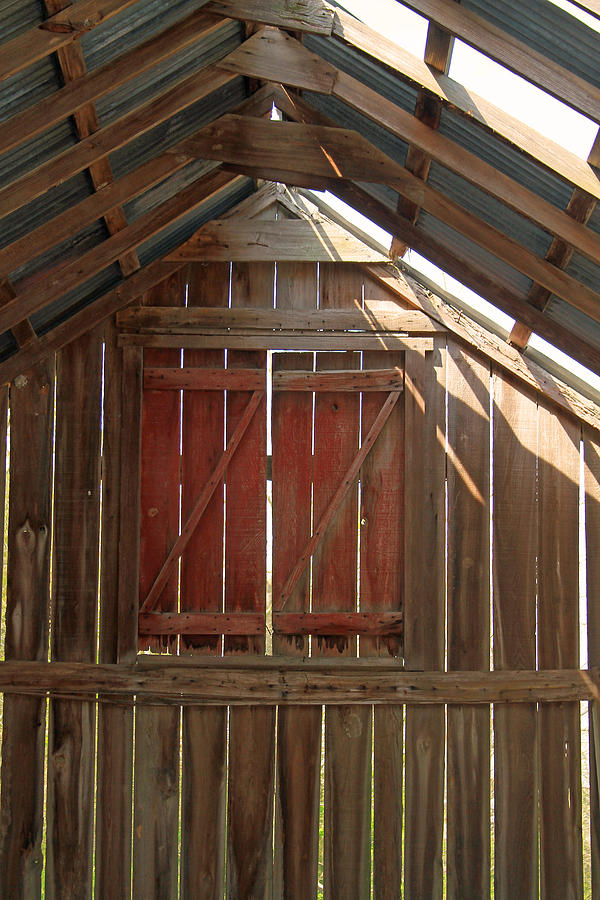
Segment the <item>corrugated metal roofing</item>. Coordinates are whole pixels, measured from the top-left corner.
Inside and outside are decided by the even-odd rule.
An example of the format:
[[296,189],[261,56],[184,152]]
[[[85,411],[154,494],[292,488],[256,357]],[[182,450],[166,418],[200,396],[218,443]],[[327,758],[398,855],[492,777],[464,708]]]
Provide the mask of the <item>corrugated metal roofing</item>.
[[[600,87],[599,35],[547,0],[504,0],[462,0],[463,5],[587,80]],[[243,41],[244,24],[228,20],[191,45],[95,101],[102,128],[163,93],[193,72],[223,57]],[[475,120],[446,105],[442,111],[439,132],[560,209],[566,209],[573,187]],[[88,72],[108,63],[205,5],[206,0],[140,0],[80,38]],[[115,178],[120,178],[235,106],[248,95],[249,85],[241,76],[109,155]],[[469,183],[462,172],[457,174],[434,162],[429,172],[430,185],[542,258],[552,241],[542,229]],[[306,34],[304,46],[403,109],[413,114],[419,93],[391,69],[339,39]],[[94,191],[88,173],[81,172],[2,220],[0,227],[0,248],[89,196]],[[254,190],[251,179],[240,179],[137,249],[143,266],[189,237],[200,224],[227,211]],[[3,82],[0,92],[0,124],[20,110],[49,97],[62,85],[62,78],[53,54]],[[458,257],[526,295],[532,281],[432,216],[421,211],[418,228],[452,247]],[[78,139],[70,118],[0,157],[0,184],[6,184],[74,145]],[[356,130],[402,166],[406,162],[407,144],[332,96],[304,93],[307,100],[342,127]],[[124,280],[117,264],[113,264],[30,319],[41,334]],[[108,232],[99,220],[9,275],[17,284],[59,264],[70,255],[82,253],[102,242]],[[130,223],[154,209],[214,166],[199,159],[126,203],[124,209]],[[4,42],[46,18],[42,0],[0,0]],[[552,298],[548,315],[584,337],[592,346],[600,347],[600,326],[561,300]],[[566,271],[595,290],[600,284],[600,267],[575,253]],[[365,189],[395,211],[399,195],[389,187],[370,184]],[[0,335],[0,359],[16,350],[12,334]],[[592,213],[588,228],[600,234],[600,207]]]
[[567,12],[545,0],[501,0],[462,0],[462,5],[496,25],[573,73],[600,87],[600,55],[598,51],[598,34]]

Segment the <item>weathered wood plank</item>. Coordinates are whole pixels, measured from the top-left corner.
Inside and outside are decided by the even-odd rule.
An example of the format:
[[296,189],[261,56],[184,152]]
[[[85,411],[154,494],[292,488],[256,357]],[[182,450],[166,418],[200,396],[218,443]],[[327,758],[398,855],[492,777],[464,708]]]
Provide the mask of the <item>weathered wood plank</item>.
[[[131,874],[131,823],[133,756],[133,706],[124,698],[123,705],[98,704],[98,761],[95,841],[97,894],[101,897],[113,891],[129,897]],[[115,323],[111,320],[105,327],[103,406],[101,560],[100,579],[99,640],[99,662],[118,663],[119,623],[118,590],[119,586],[119,535],[121,480],[121,398],[123,365],[122,352],[117,346]],[[136,639],[131,648],[135,654],[138,645]]]
[[546,703],[599,699],[600,670],[500,670],[489,672],[406,671],[400,667],[397,659],[377,658],[316,658],[240,656],[221,658],[199,656],[174,659],[164,655],[140,655],[135,665],[13,661],[0,663],[0,690],[6,693],[39,696],[51,692],[59,696],[84,697],[98,693],[107,698],[126,693],[138,695],[139,702],[206,705],[254,705],[258,703],[271,705],[372,704],[406,703],[420,705],[447,703],[473,704],[490,703],[516,703],[522,708],[536,702]]
[[[384,622],[398,618],[399,630],[395,635],[382,628],[382,637],[360,637],[360,656],[402,656],[402,622],[404,549],[404,408],[400,400],[361,468],[360,547],[360,615],[375,619],[382,614],[368,610],[387,610],[382,616]],[[373,795],[373,891],[376,898],[394,898],[401,895],[402,875],[403,767],[403,706],[374,708]],[[363,367],[395,365],[404,382],[403,356],[382,351],[370,351],[363,354]],[[385,394],[362,395],[362,434],[368,433],[385,398]]]
[[221,190],[229,180],[229,175],[217,169],[205,175],[183,190],[90,250],[75,261],[59,268],[59,274],[49,279],[47,273],[22,280],[16,286],[17,296],[3,306],[0,312],[0,329],[5,321],[12,324],[48,304],[125,254],[159,231],[169,226],[201,204],[204,200]]
[[[252,707],[247,709],[230,711],[227,861],[227,896],[231,899],[248,896],[267,898],[271,889],[273,854],[274,732],[275,721],[273,711],[265,708]],[[225,552],[225,611],[265,612],[266,597],[266,401],[262,402],[228,471]],[[231,284],[231,306],[255,305],[269,308],[273,306],[274,266],[267,263],[234,263]],[[228,437],[232,434],[248,400],[248,392],[227,392],[226,433]],[[229,654],[249,653],[264,654],[265,636],[250,638],[227,638],[224,651]],[[228,355],[228,368],[266,366],[265,354],[261,352],[231,351]]]
[[286,65],[286,83],[290,86],[327,94],[331,94],[337,74],[337,70],[320,57],[305,49],[296,39],[277,28],[262,28],[228,56],[222,65],[228,71],[256,77],[262,80],[277,81],[281,80],[281,66]]
[[118,584],[117,661],[124,663],[135,660],[138,643],[138,623],[140,560],[141,496],[140,486],[142,442],[142,351],[138,348],[124,348],[121,378],[121,427],[120,442],[121,476],[119,506]]
[[424,89],[454,110],[468,117],[469,121],[478,123],[489,132],[494,132],[529,156],[573,185],[600,199],[600,185],[594,170],[585,160],[542,135],[522,121],[450,78],[440,73],[432,72],[424,60],[413,55],[393,41],[358,21],[355,17],[338,7],[334,27],[336,37],[364,52],[369,56],[389,67],[401,77],[419,89]]
[[274,612],[273,617],[274,632],[279,634],[298,635],[341,635],[345,636],[356,635],[374,636],[401,635],[403,628],[401,612],[393,613],[373,612],[337,613],[280,613]]
[[330,332],[326,333],[273,331],[265,332],[251,332],[246,329],[231,329],[221,331],[214,329],[202,334],[123,334],[119,337],[119,345],[123,347],[132,346],[164,349],[178,347],[189,349],[196,349],[225,347],[236,351],[241,350],[247,351],[272,349],[281,350],[402,350],[431,351],[433,346],[432,337],[408,337],[391,332],[384,334],[355,334],[347,332]]
[[[372,709],[348,707],[325,707],[324,857],[324,891],[326,895],[356,898],[365,895],[370,881],[370,816],[372,733]],[[358,451],[360,428],[360,395],[318,393],[315,399],[313,517],[318,522],[339,486],[340,479]],[[353,485],[346,495],[313,560],[313,611],[354,612],[357,604],[358,486]],[[363,275],[359,266],[326,264],[320,267],[320,309],[343,309],[362,299]],[[356,656],[356,639],[339,636],[316,639],[319,651],[328,656],[339,655]],[[354,353],[317,355],[316,370],[360,368],[360,360]]]
[[136,0],[81,0],[73,6],[59,12],[47,19],[39,26],[31,28],[14,38],[2,44],[2,62],[0,66],[0,81],[24,69],[28,66],[78,39],[82,35],[131,6]]
[[[227,711],[224,707],[210,710],[189,708],[183,709],[182,831],[181,885],[184,896],[222,898],[224,874],[226,788],[226,729]],[[223,608],[223,560],[224,498],[222,482],[203,514],[182,558],[181,569],[181,610],[219,611]],[[183,397],[182,464],[182,513],[185,520],[189,514],[191,504],[214,468],[222,451],[225,408],[224,394],[193,394],[186,390]],[[188,269],[188,309],[201,309],[209,304],[218,308],[227,306],[229,290],[229,266],[225,263],[192,265]],[[197,654],[221,654],[221,639],[198,634],[181,636],[181,652]],[[215,366],[214,371],[223,373],[224,355],[222,350],[184,351],[184,366]]]
[[[579,555],[578,551],[580,452],[581,428],[541,404],[538,409],[538,517],[538,658],[540,668],[573,668],[579,665]],[[548,898],[583,897],[580,717],[579,704],[549,704],[539,710],[541,895]]]
[[[490,388],[490,367],[462,350],[454,343],[449,343],[448,355],[448,669],[488,671],[490,664]],[[463,900],[482,900],[490,895],[490,708],[449,706],[447,711],[448,771],[447,793],[448,897]]]
[[61,183],[117,149],[213,91],[227,84],[235,77],[213,66],[209,66],[178,83],[164,94],[151,100],[45,163],[0,190],[0,216],[5,216],[44,193],[53,185]]
[[[405,397],[405,630],[404,652],[405,664],[412,669],[444,669],[445,612],[444,608],[445,460],[443,435],[445,431],[445,341],[442,337],[432,354],[407,353],[405,358],[406,374]],[[406,820],[404,849],[405,869],[405,892],[407,897],[442,897],[442,853],[445,728],[443,707],[424,709],[410,707],[406,712],[405,777]]]
[[[179,759],[180,711],[178,707],[167,709],[149,706],[136,711],[135,732],[133,875],[133,897],[140,900],[150,894],[167,898],[176,898],[178,889],[179,821]],[[179,533],[180,479],[180,396],[174,392],[144,391],[142,407],[142,458],[140,488],[141,499],[140,570],[139,595],[141,604]],[[178,272],[147,294],[143,300],[154,305],[183,305],[185,298],[184,272]],[[176,611],[178,607],[178,573],[174,572],[159,596],[158,608],[163,611]],[[147,351],[143,362],[152,365],[176,365],[180,360],[180,351]],[[140,646],[176,652],[178,637],[143,638],[140,634]]]
[[333,27],[333,10],[320,0],[272,0],[254,0],[254,2],[241,2],[241,0],[212,0],[205,8],[210,12],[232,18],[279,26],[289,30],[330,35]]
[[[57,660],[91,662],[96,659],[96,640],[100,515],[100,478],[102,333],[97,328],[58,353],[56,364],[57,391],[56,406],[53,578],[52,658]],[[50,707],[48,776],[46,897],[59,898],[65,895],[86,896],[92,891],[94,812],[95,747],[95,707],[94,702],[54,701]]]
[[167,261],[305,261],[328,262],[338,261],[359,262],[378,262],[387,261],[388,257],[373,250],[356,239],[347,231],[324,220],[280,220],[274,223],[254,220],[244,221],[226,219],[214,221],[205,225],[190,239],[167,256]]
[[[188,406],[193,402],[194,395],[187,392],[192,391],[206,392],[210,391],[221,392],[225,390],[266,390],[264,370],[254,369],[228,370],[216,368],[205,368],[199,363],[195,364],[194,353],[199,357],[205,352],[210,360],[210,353],[214,354],[214,362],[223,361],[223,351],[186,351],[186,368],[148,367],[144,369],[144,388],[154,390],[185,390],[184,398]],[[211,470],[207,470],[207,481],[217,464],[217,458]],[[197,432],[190,426],[191,438]],[[200,490],[203,484],[197,483],[196,490]],[[208,416],[208,421],[212,424],[214,417]],[[218,398],[212,397],[213,401],[218,404]],[[206,402],[208,398],[203,397],[198,398]]]
[[[496,371],[493,380],[494,403],[493,416],[494,463],[493,468],[494,500],[493,529],[494,635],[494,668],[533,668],[536,664],[536,573],[537,533],[536,482],[537,450],[537,403]],[[536,746],[537,732],[536,707],[533,703],[516,709],[503,705],[494,708],[495,785],[495,833],[494,896],[501,900],[511,900],[515,897],[534,898],[538,896],[537,828],[538,763]]]
[[139,635],[217,635],[263,635],[265,628],[265,616],[260,613],[250,613],[166,612],[157,613],[141,613],[139,619]]
[[0,139],[0,153],[4,153],[58,123],[86,104],[99,98],[188,46],[217,28],[222,22],[201,9],[193,13],[139,46],[104,65],[63,86],[52,94],[52,103],[45,99],[27,108],[10,119],[10,128],[3,129]]
[[[600,555],[596,552],[600,538],[600,441],[595,433],[584,428],[585,492],[586,572],[587,584],[587,625],[588,665],[597,666],[600,662],[600,608],[595,599],[599,596],[600,584]],[[598,701],[589,703],[590,812],[590,830],[592,889],[592,897],[596,900],[600,895],[600,735],[598,728],[600,721]]]
[[[316,302],[316,266],[304,263],[288,266],[284,264],[278,265],[277,297],[278,305],[276,310],[265,310],[254,308],[211,309],[130,307],[117,315],[119,328],[161,333],[181,333],[209,327],[276,329],[334,330],[390,331],[411,334],[431,334],[445,329],[420,311],[395,308],[367,295],[363,305],[356,300],[350,309],[313,309]],[[298,306],[297,281],[302,282],[302,272],[307,264],[314,274],[305,300],[313,300],[312,306],[305,310]],[[289,305],[283,307],[282,300]]]
[[[277,786],[275,812],[274,872],[274,895],[291,898],[295,896],[315,897],[318,878],[318,847],[322,710],[318,705],[315,709],[283,708],[278,709],[277,758]],[[272,590],[274,616],[280,607],[279,596],[283,585],[311,531],[312,449],[312,395],[277,394],[273,398],[272,425],[273,483],[273,557]],[[313,263],[281,263],[276,268],[276,301],[278,310],[310,311],[315,309],[317,300],[317,266]],[[277,355],[273,356],[273,377],[286,371],[310,371],[313,367],[313,353]],[[273,654],[307,656],[309,642],[302,636],[283,636],[275,631],[273,637]],[[309,573],[304,573],[286,605],[290,611],[308,611],[310,607]]]
[[406,0],[408,6],[501,64],[590,118],[600,123],[600,90],[584,79],[576,75],[522,41],[470,10],[453,3],[448,3],[443,0]]
[[[10,660],[25,659],[48,660],[48,630],[50,546],[54,385],[54,360],[26,373],[12,385],[10,390],[11,466],[9,503],[5,659]],[[46,718],[46,702],[37,698],[5,697],[3,707],[2,766],[0,817],[0,882],[7,894],[15,899],[39,897],[41,893],[43,816],[44,812],[44,769]],[[3,444],[6,452],[6,387],[3,396]],[[3,454],[2,471],[4,476],[6,461]]]

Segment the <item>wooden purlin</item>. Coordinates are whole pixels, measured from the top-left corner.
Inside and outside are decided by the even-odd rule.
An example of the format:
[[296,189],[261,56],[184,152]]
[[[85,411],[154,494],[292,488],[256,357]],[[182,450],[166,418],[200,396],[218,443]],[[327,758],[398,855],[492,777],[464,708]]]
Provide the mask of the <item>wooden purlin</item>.
[[[578,667],[579,663],[579,499],[581,427],[554,413],[541,403],[538,409],[539,432],[538,445],[538,611],[538,658],[540,668]],[[582,850],[582,808],[580,710],[579,704],[546,704],[538,710],[540,754],[540,860],[542,896],[582,897],[583,893]]]
[[[10,387],[11,460],[9,497],[5,660],[29,659],[48,660],[48,616],[50,601],[49,577],[53,455],[54,359],[32,369]],[[3,703],[2,759],[0,803],[0,882],[6,892],[17,900],[41,894],[46,718],[46,701],[32,697],[6,697]],[[6,471],[6,389],[2,399],[2,473]],[[17,630],[14,612],[20,610],[23,627]]]
[[200,9],[131,50],[104,65],[82,75],[73,81],[65,78],[65,84],[51,95],[52,103],[46,98],[10,118],[10,127],[3,130],[0,136],[0,153],[4,153],[51,127],[167,58],[178,52],[219,26],[221,21]]
[[[56,361],[56,427],[53,556],[52,660],[92,663],[96,658],[96,633],[99,563],[98,554],[100,527],[100,483],[102,336],[96,329],[60,351]],[[94,805],[96,709],[93,700],[55,700],[50,705],[48,753],[47,858],[46,893],[50,896],[86,896],[91,892],[93,880]]]
[[594,84],[575,74],[498,26],[467,8],[458,6],[446,0],[406,0],[406,5],[421,15],[433,21],[463,41],[589,118],[600,123],[600,91]]
[[[448,521],[447,551],[448,555],[448,670],[487,672],[490,665],[490,364],[476,359],[449,340],[448,351],[448,457],[447,463]],[[490,895],[490,707],[449,705],[447,709],[447,853],[448,897],[464,900],[482,900]]]
[[[494,593],[494,669],[534,668],[536,664],[536,559],[538,543],[536,495],[537,441],[537,405],[535,400],[518,390],[510,380],[494,371],[493,384],[494,496],[492,561]],[[516,708],[497,703],[494,709],[494,830],[494,896],[500,900],[538,898],[538,787],[537,718],[536,707],[534,703]]]
[[[429,22],[424,55],[424,62],[435,71],[447,75],[449,70],[454,41],[450,33],[440,27],[434,22]],[[441,101],[422,88],[418,91],[414,114],[416,118],[435,131],[439,126],[442,109]],[[425,182],[428,177],[432,158],[414,145],[409,145],[405,163],[406,168]],[[418,205],[399,196],[398,213],[406,216],[413,224],[417,223],[419,212]],[[408,247],[393,239],[389,254],[392,258],[403,257]]]
[[[274,740],[275,723],[274,710],[256,706],[241,710],[230,710],[227,857],[227,897],[248,896],[267,899],[272,878],[273,848]],[[262,402],[241,446],[228,469],[225,541],[225,611],[265,612],[266,602],[266,401]],[[231,274],[231,306],[273,306],[274,265],[266,263],[250,264],[234,263]],[[224,643],[225,655],[265,654],[265,635],[250,638],[228,637]],[[240,419],[248,400],[247,391],[227,393],[226,418],[226,437],[230,437]],[[263,351],[240,351],[228,352],[228,368],[265,367],[266,359]]]
[[23,70],[35,62],[76,41],[85,33],[130,7],[137,0],[79,0],[72,9],[57,4],[57,12],[37,26],[28,29],[21,34],[2,44],[2,62],[0,66],[0,81]]
[[289,30],[327,35],[331,34],[334,14],[332,8],[320,0],[296,0],[292,2],[285,0],[275,3],[262,0],[250,2],[238,0],[211,0],[207,7],[211,12],[237,19],[248,20],[257,23],[266,23],[280,26]]
[[[528,125],[447,76],[432,72],[425,62],[397,45],[393,41],[365,25],[338,6],[334,28],[336,37],[390,69],[405,81],[427,91],[435,97],[490,133],[494,133],[542,166],[576,187],[600,199],[600,186],[594,170],[580,157],[541,135]],[[338,89],[341,82],[338,76]]]
[[[577,221],[586,224],[597,205],[597,200],[579,188],[575,188],[565,211]],[[576,248],[555,237],[546,255],[546,259],[554,265],[561,269],[565,269],[569,263]],[[513,326],[509,339],[510,343],[521,349],[525,348],[533,331],[517,321]],[[544,310],[547,306],[551,297],[551,292],[534,283],[529,292],[529,301],[538,308]],[[596,136],[594,144],[588,156],[588,163],[597,166],[600,162],[600,130]]]

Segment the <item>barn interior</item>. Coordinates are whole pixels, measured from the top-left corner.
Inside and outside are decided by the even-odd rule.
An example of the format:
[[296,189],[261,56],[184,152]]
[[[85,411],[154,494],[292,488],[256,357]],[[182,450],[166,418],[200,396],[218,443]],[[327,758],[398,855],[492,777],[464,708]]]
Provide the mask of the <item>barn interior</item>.
[[[3,570],[1,619],[0,898],[286,898],[514,900],[600,897],[600,389],[600,136],[585,159],[548,137],[451,76],[452,49],[461,41],[600,126],[600,0],[403,0],[427,25],[424,53],[417,54],[339,4],[315,0],[0,0],[0,482]],[[415,252],[511,319],[509,328],[414,267]],[[392,237],[387,245],[350,215],[352,209]]]

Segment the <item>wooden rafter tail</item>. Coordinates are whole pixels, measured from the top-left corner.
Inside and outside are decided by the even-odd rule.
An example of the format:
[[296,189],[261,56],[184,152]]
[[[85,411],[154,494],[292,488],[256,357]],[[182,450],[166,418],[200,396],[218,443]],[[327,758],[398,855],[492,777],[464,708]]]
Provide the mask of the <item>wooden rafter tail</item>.
[[354,481],[364,461],[389,417],[401,394],[401,391],[393,391],[389,395],[361,447],[345,474],[329,505],[323,514],[313,534],[307,542],[299,559],[285,582],[280,596],[279,611],[283,610],[309,561],[326,532],[343,500]]
[[223,477],[228,466],[265,394],[263,390],[253,392],[252,396],[240,421],[229,441],[225,450],[213,473],[198,498],[177,540],[169,553],[140,609],[140,614],[150,612],[154,607],[171,574],[172,568],[176,561],[181,557],[217,486]]

